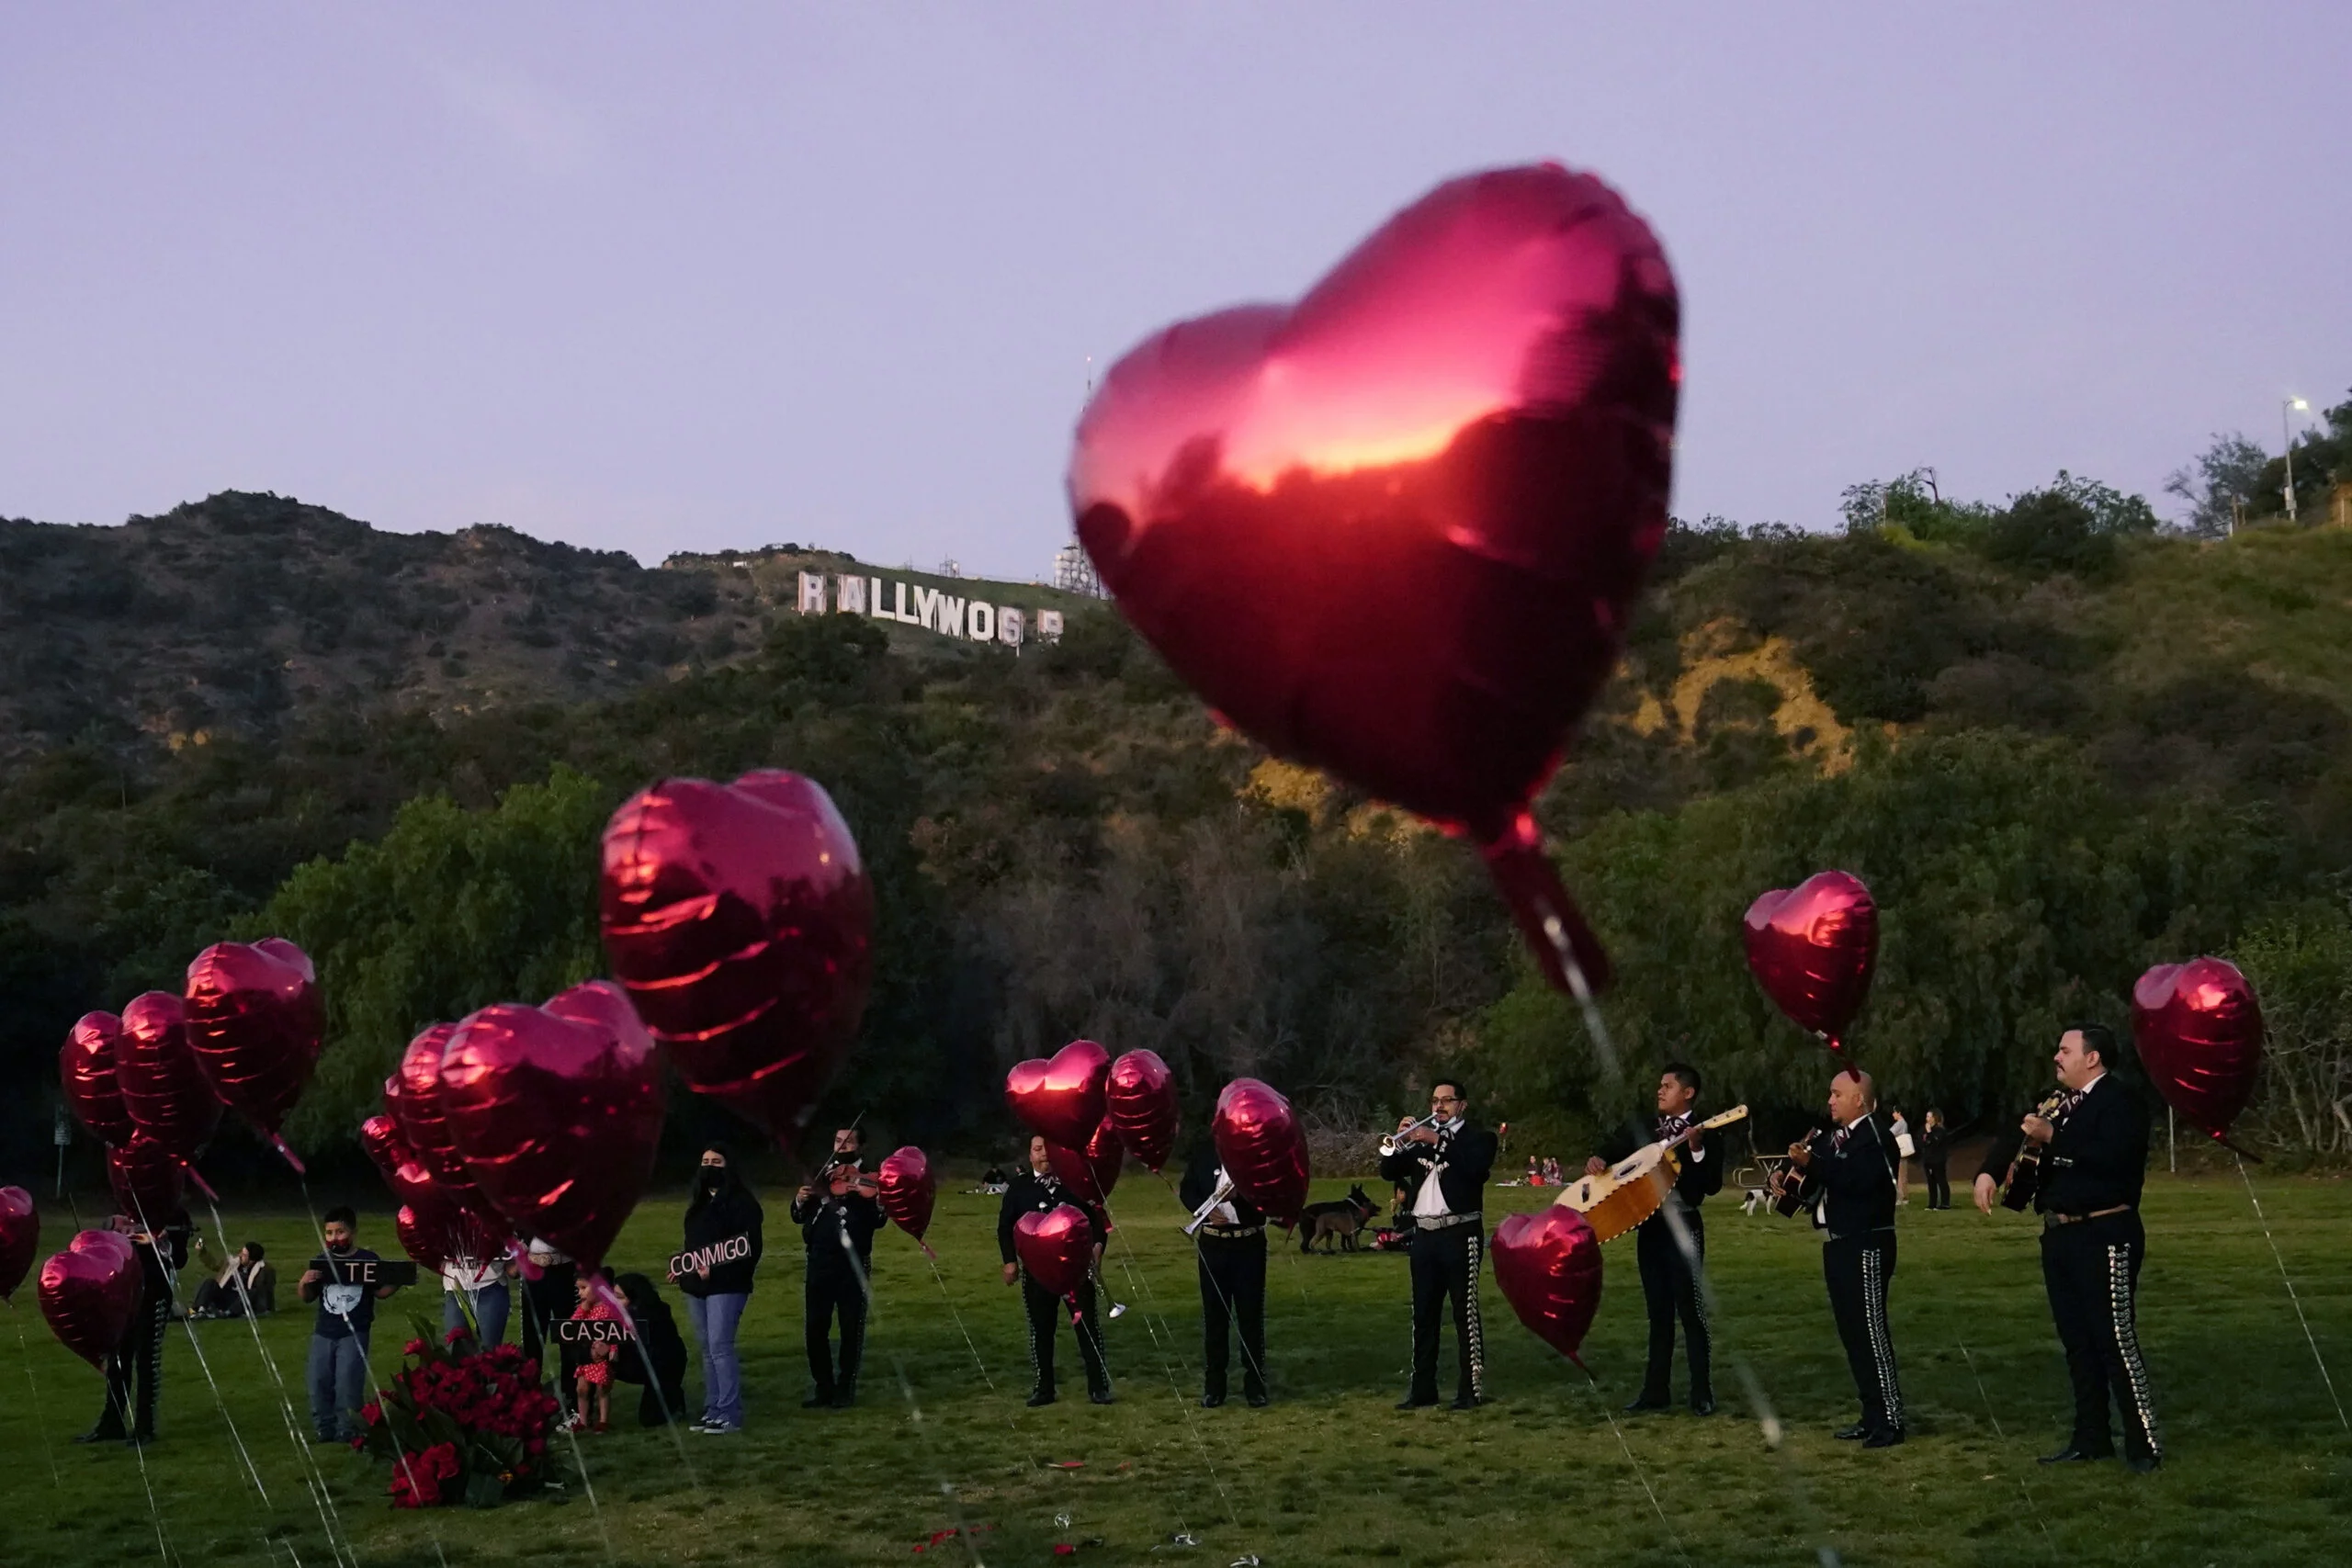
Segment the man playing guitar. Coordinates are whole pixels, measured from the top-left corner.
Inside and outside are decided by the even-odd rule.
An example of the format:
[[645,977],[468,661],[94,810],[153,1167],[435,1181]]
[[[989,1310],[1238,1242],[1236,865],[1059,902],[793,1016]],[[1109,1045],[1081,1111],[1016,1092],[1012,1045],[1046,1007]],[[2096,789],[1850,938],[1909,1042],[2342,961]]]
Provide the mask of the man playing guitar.
[[[1668,1408],[1677,1318],[1682,1323],[1690,1376],[1690,1406],[1696,1415],[1712,1415],[1711,1337],[1692,1258],[1683,1255],[1663,1205],[1636,1228],[1637,1262],[1646,1304],[1649,1331],[1646,1371],[1641,1393],[1626,1407],[1629,1412]],[[1702,1131],[1678,1152],[1679,1168],[1667,1203],[1678,1205],[1695,1257],[1703,1262],[1704,1234],[1698,1205],[1723,1187],[1723,1164],[1711,1134]],[[1691,1129],[1702,1080],[1696,1067],[1679,1062],[1667,1065],[1657,1088],[1655,1133],[1657,1142],[1670,1142]],[[1634,1151],[1630,1132],[1587,1162],[1587,1174],[1600,1177]]]

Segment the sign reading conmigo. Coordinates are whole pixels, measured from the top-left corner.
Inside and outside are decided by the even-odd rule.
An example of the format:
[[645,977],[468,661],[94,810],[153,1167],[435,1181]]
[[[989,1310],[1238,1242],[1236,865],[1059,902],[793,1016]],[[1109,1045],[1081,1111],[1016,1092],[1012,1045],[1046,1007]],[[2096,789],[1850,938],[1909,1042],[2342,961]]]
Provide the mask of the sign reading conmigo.
[[982,643],[994,642],[1019,648],[1034,624],[1035,634],[1043,640],[1057,640],[1063,632],[1063,612],[1052,609],[1035,610],[1034,619],[1020,607],[960,597],[929,587],[879,576],[799,572],[797,607],[802,614],[856,614],[917,626],[943,635]]

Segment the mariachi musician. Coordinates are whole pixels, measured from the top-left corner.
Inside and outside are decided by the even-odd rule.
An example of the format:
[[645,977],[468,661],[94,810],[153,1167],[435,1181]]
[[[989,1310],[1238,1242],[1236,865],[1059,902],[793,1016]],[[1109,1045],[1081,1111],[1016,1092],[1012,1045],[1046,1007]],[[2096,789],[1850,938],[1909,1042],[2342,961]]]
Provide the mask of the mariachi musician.
[[[1702,1131],[1675,1154],[1679,1168],[1667,1202],[1677,1205],[1693,1252],[1687,1258],[1674,1235],[1663,1204],[1636,1228],[1636,1258],[1647,1310],[1648,1352],[1644,1385],[1627,1411],[1668,1409],[1678,1316],[1683,1327],[1690,1376],[1690,1408],[1699,1416],[1712,1415],[1711,1338],[1702,1294],[1692,1259],[1703,1266],[1704,1233],[1699,1208],[1705,1198],[1722,1190],[1723,1162],[1712,1134]],[[1656,1096],[1655,1138],[1662,1143],[1679,1137],[1692,1126],[1702,1079],[1695,1067],[1677,1061],[1664,1067]],[[1587,1163],[1588,1174],[1601,1175],[1634,1153],[1636,1145],[1630,1129]]]
[[[796,1193],[790,1218],[801,1226],[806,1248],[804,1284],[805,1338],[813,1387],[803,1407],[848,1408],[855,1404],[869,1295],[873,1237],[885,1222],[878,1201],[878,1184],[860,1168],[864,1134],[854,1125],[835,1131],[831,1161]],[[831,1333],[836,1315],[841,1326],[839,1360],[836,1368]]]
[[2053,1057],[2063,1092],[2046,1111],[2026,1117],[2018,1132],[1998,1142],[1974,1180],[1976,1206],[1990,1213],[1996,1188],[2029,1147],[2041,1152],[2033,1204],[2042,1216],[2041,1258],[2046,1292],[2073,1384],[2075,1413],[2071,1440],[2042,1463],[2084,1462],[2115,1456],[2109,1414],[2109,1394],[2121,1413],[2124,1462],[2136,1473],[2156,1471],[2162,1457],[2148,1377],[2136,1337],[2136,1285],[2145,1253],[2145,1233],[2138,1212],[2150,1142],[2150,1113],[2142,1097],[2110,1070],[2119,1047],[2109,1029],[2092,1022],[2064,1032]]
[[1792,1162],[1804,1177],[1799,1198],[1813,1210],[1815,1226],[1822,1233],[1824,1272],[1835,1320],[1862,1404],[1861,1418],[1834,1435],[1878,1450],[1904,1441],[1905,1421],[1888,1313],[1888,1293],[1896,1262],[1894,1223],[1896,1155],[1891,1140],[1874,1120],[1874,1085],[1869,1076],[1849,1068],[1834,1077],[1827,1098],[1832,1126],[1791,1148]]
[[1021,1285],[1035,1382],[1027,1404],[1035,1408],[1056,1401],[1055,1350],[1057,1322],[1064,1311],[1063,1300],[1032,1279],[1020,1264],[1014,1240],[1018,1222],[1024,1213],[1046,1213],[1066,1202],[1086,1213],[1092,1243],[1092,1258],[1087,1277],[1069,1299],[1068,1309],[1085,1371],[1091,1402],[1102,1405],[1114,1402],[1102,1344],[1094,1282],[1108,1229],[1106,1216],[1094,1205],[1082,1201],[1054,1174],[1046,1138],[1034,1134],[1029,1142],[1026,1168],[1008,1183],[1001,1205],[998,1230],[1005,1285]]
[[1477,1292],[1484,1245],[1482,1196],[1498,1147],[1495,1133],[1471,1123],[1464,1087],[1456,1079],[1441,1079],[1431,1087],[1431,1115],[1418,1122],[1407,1120],[1384,1145],[1378,1172],[1384,1179],[1412,1191],[1409,1211],[1414,1223],[1408,1254],[1412,1286],[1413,1336],[1412,1382],[1398,1409],[1433,1405],[1438,1402],[1436,1375],[1440,1310],[1451,1296],[1460,1366],[1454,1410],[1469,1410],[1483,1402],[1483,1341]]
[[1227,1397],[1227,1371],[1232,1329],[1238,1329],[1242,1363],[1245,1402],[1253,1408],[1268,1404],[1265,1368],[1264,1313],[1267,1261],[1266,1220],[1262,1212],[1235,1190],[1212,1206],[1209,1201],[1226,1187],[1223,1171],[1212,1145],[1204,1138],[1188,1161],[1179,1195],[1184,1205],[1197,1213],[1207,1207],[1205,1220],[1195,1235],[1204,1329],[1204,1387],[1200,1403],[1204,1409],[1221,1406]]

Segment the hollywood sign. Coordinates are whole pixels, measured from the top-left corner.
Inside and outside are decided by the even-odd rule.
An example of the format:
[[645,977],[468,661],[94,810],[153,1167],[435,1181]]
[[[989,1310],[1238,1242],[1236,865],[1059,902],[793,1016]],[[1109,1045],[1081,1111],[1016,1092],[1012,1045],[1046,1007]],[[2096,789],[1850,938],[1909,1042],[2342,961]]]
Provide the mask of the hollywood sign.
[[1052,609],[1037,609],[1033,619],[1019,607],[960,597],[925,586],[876,577],[837,574],[829,579],[823,573],[799,572],[797,609],[801,614],[855,614],[916,626],[944,636],[1019,648],[1031,628],[1041,640],[1057,640],[1063,633],[1063,612]]

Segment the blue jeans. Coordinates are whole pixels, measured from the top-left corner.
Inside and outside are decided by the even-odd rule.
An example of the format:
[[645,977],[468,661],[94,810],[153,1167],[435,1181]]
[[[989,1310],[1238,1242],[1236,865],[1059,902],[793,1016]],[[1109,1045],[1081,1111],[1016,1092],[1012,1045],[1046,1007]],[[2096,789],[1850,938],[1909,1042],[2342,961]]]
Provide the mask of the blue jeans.
[[465,1320],[460,1302],[463,1296],[471,1294],[477,1325],[478,1348],[486,1350],[502,1343],[511,1304],[511,1291],[507,1282],[500,1280],[473,1292],[445,1291],[443,1322],[445,1334],[457,1329]]
[[739,1323],[749,1299],[749,1292],[714,1294],[705,1297],[684,1296],[689,1316],[702,1350],[705,1369],[706,1397],[703,1417],[704,1422],[739,1427],[742,1420],[741,1365],[735,1346]]
[[332,1338],[313,1334],[310,1345],[306,1372],[314,1429],[322,1440],[346,1440],[359,1435],[356,1413],[368,1400],[366,1364],[368,1339],[364,1333]]

